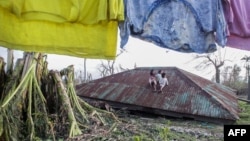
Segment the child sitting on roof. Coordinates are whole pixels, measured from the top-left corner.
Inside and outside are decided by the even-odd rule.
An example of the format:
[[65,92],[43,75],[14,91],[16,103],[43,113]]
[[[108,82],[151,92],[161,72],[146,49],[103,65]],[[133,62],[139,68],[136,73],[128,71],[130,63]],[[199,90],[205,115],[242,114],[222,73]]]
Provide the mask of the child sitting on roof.
[[150,71],[149,82],[150,86],[155,90],[153,91],[157,91],[156,88],[156,84],[157,84],[154,72],[154,70],[152,70]]
[[160,90],[158,90],[158,92],[162,92],[163,88],[167,85],[168,87],[168,79],[166,77],[166,73],[162,73],[162,78],[159,80]]
[[158,70],[158,73],[155,75],[156,79],[157,85],[159,85],[159,82],[162,77],[162,70]]

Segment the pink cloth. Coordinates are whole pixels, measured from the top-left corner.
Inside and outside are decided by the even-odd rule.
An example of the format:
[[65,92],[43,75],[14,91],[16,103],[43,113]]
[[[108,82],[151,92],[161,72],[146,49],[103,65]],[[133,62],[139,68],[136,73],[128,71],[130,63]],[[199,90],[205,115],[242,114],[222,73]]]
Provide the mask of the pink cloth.
[[250,0],[224,0],[224,5],[223,3],[224,11],[224,15],[226,19],[228,27],[227,28],[227,32],[228,36],[226,45],[230,47],[237,48],[237,49],[250,50],[250,4]]

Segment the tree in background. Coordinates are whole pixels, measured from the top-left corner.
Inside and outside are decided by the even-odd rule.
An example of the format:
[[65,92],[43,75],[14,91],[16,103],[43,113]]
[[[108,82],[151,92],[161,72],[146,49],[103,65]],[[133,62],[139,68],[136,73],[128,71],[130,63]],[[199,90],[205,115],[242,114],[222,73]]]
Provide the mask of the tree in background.
[[4,58],[2,57],[0,57],[0,99],[2,96],[1,95],[3,90],[6,77],[6,75],[4,69],[5,65]]
[[76,75],[75,80],[75,84],[79,84],[86,83],[93,80],[92,76],[93,75],[85,70],[83,71],[79,70],[75,72],[75,77]]
[[234,89],[238,91],[236,92],[239,94],[245,94],[246,92],[247,84],[245,80],[244,82],[244,80],[240,75],[241,71],[242,71],[241,67],[236,64],[232,65],[234,66],[228,66],[224,67],[224,68],[221,75],[222,77],[222,84]]
[[222,75],[223,81],[222,79],[222,84],[223,84],[232,88],[239,88],[243,87],[244,79],[243,80],[241,75],[240,77],[241,70],[242,71],[241,67],[236,64],[232,65],[234,66],[228,66],[224,67],[223,71],[221,77]]
[[[100,74],[101,77],[104,77],[115,74],[116,73],[121,71],[128,70],[128,69],[123,68],[120,63],[118,69],[116,66],[115,68],[116,59],[113,60],[109,60],[101,61],[101,63],[99,64],[97,69]],[[116,55],[116,58],[120,56],[123,52],[124,54],[124,50],[121,50],[119,54]]]
[[247,81],[248,80],[248,76],[250,76],[250,56],[246,56],[246,55],[240,60],[244,60],[245,61],[244,66],[246,70],[245,80]]
[[75,84],[79,84],[86,83],[92,80],[92,74],[87,71],[87,58],[84,58],[83,72],[82,70],[80,70],[76,71],[75,74],[76,78],[75,76]]
[[213,66],[215,70],[215,81],[218,83],[220,83],[220,73],[221,73],[220,69],[225,63],[225,61],[231,61],[229,60],[222,59],[220,55],[219,56],[214,54],[214,53],[212,54],[200,55],[196,55],[194,59],[196,60],[197,59],[202,59],[202,61],[194,67],[196,68],[194,69],[200,70],[204,70],[210,67],[211,66]]
[[103,61],[102,60],[100,65],[99,63],[97,70],[99,71],[101,77],[110,76],[108,75],[113,75],[115,72],[115,61],[117,60],[107,60],[106,63]]
[[250,100],[250,56],[246,56],[246,55],[240,60],[245,60],[246,75],[246,80],[248,83],[248,98],[246,99]]

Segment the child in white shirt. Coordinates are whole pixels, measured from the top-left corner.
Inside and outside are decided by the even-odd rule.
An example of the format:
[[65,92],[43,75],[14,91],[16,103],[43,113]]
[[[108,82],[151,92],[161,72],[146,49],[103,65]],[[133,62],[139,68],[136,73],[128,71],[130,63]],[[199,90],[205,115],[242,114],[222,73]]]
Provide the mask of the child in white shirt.
[[158,92],[162,92],[162,89],[167,85],[168,87],[168,79],[166,77],[166,73],[162,73],[162,77],[159,81],[160,89]]

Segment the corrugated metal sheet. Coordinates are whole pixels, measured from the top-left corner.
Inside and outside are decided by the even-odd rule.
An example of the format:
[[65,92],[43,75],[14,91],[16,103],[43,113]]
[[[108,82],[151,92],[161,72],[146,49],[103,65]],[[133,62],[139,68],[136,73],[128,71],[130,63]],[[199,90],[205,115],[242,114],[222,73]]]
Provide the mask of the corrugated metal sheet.
[[[239,110],[238,107],[238,103],[236,95],[232,90],[225,86],[218,84],[183,70],[175,67],[146,67],[142,68],[138,68],[115,74],[104,78],[98,79],[86,84],[78,85],[76,89],[79,96],[86,98],[97,99],[109,102],[119,103],[125,107],[130,105],[134,108],[139,107],[137,109],[149,111],[160,114],[171,116],[194,118],[200,120],[205,120],[215,122],[217,121],[226,123],[235,121],[238,117]],[[149,73],[152,68],[156,72],[160,69],[167,74],[167,77],[169,81],[169,86],[165,87],[163,93],[161,94],[153,92],[148,83]]]

